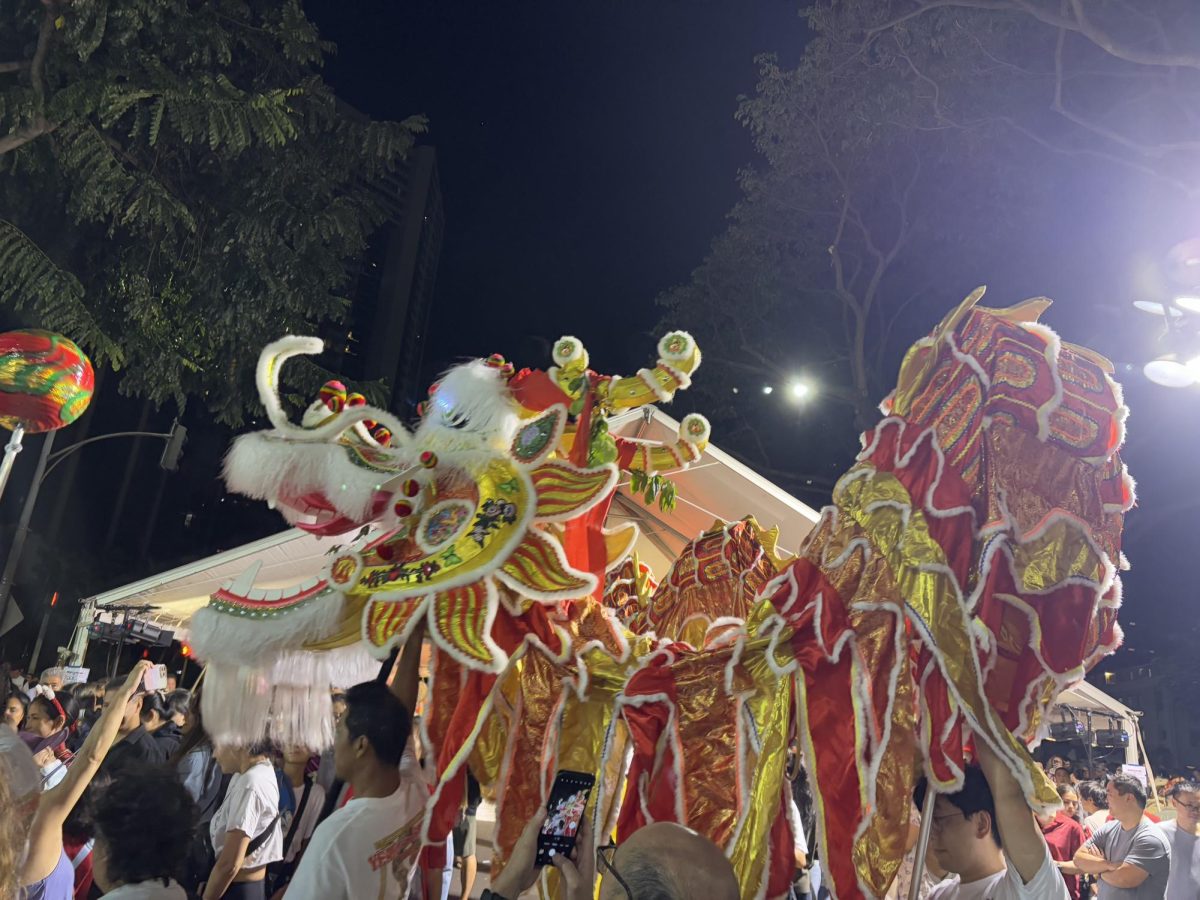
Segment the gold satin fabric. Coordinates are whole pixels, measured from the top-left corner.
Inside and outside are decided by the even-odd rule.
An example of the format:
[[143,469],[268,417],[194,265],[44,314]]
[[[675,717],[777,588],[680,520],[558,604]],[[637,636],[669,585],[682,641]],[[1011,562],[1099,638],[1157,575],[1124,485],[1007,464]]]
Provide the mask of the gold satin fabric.
[[1035,765],[1026,747],[1003,725],[984,696],[968,619],[952,582],[945,555],[930,535],[923,513],[915,507],[904,486],[893,476],[862,464],[851,472],[855,474],[868,468],[867,476],[844,477],[835,489],[834,502],[860,525],[878,551],[886,556],[905,602],[919,617],[932,636],[932,646],[950,685],[993,745],[1000,748],[1001,755],[1025,768],[1032,783],[1036,802],[1051,807],[1059,802],[1055,789],[1043,771]]

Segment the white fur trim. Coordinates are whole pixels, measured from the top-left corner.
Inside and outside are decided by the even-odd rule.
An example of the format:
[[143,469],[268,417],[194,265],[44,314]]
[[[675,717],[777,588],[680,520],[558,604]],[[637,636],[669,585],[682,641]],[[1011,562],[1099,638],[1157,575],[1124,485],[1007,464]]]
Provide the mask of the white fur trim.
[[1058,367],[1058,359],[1061,349],[1061,339],[1049,327],[1039,323],[1020,323],[1025,330],[1043,339],[1046,345],[1043,352],[1048,366],[1054,389],[1051,399],[1038,408],[1036,417],[1038,422],[1038,439],[1044,442],[1050,438],[1050,420],[1055,411],[1060,407],[1064,396],[1064,389]]
[[342,615],[342,596],[335,591],[325,596],[315,597],[296,609],[275,617],[244,615],[216,610],[210,605],[197,610],[190,622],[190,643],[198,658],[210,664],[240,665],[252,660],[259,660],[271,654],[288,650],[299,650],[306,642],[329,637],[336,629]]
[[281,429],[291,427],[278,399],[278,387],[280,371],[284,362],[295,356],[320,354],[324,348],[324,343],[320,338],[288,335],[267,345],[261,352],[256,368],[256,384],[260,399],[266,410],[267,416],[274,426]]

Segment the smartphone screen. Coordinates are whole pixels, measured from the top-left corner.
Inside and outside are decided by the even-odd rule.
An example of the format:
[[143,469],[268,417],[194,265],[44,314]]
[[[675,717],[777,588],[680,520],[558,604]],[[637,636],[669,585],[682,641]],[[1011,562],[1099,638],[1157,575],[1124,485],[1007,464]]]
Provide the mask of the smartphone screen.
[[144,688],[148,691],[155,691],[165,689],[167,684],[166,675],[166,669],[165,665],[160,664],[151,667],[146,672],[143,679]]
[[557,774],[547,805],[548,815],[538,836],[536,866],[545,866],[551,863],[551,850],[555,854],[569,854],[573,851],[578,831],[591,790],[594,784],[594,775],[561,769]]

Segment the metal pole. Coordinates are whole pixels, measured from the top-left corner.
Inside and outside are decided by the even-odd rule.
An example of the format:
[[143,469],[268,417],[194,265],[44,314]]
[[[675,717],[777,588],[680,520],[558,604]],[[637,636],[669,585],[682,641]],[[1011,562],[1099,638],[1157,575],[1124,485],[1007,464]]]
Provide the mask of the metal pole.
[[[56,431],[47,431],[45,435],[37,463],[3,572],[0,576],[0,622],[4,621],[10,600],[12,587],[19,561],[28,532],[33,511],[38,495],[43,473],[51,451]],[[9,454],[6,449],[6,461]]]
[[926,856],[930,840],[937,794],[932,785],[927,778],[918,839],[915,849],[915,854],[912,871],[912,881],[910,882],[907,900],[919,900],[920,890],[926,863]]
[[1161,811],[1162,805],[1157,793],[1154,775],[1142,736],[1139,719],[1134,719],[1137,745],[1140,750],[1144,766],[1146,770],[1148,784],[1155,806]]
[[122,625],[116,649],[115,657],[112,662],[111,669],[108,677],[111,679],[116,677],[117,670],[120,666],[121,655],[125,641],[129,619],[128,609],[121,609],[122,615]]
[[51,612],[49,608],[44,613],[29,664],[29,671],[32,673],[38,671],[37,665],[48,624]]
[[23,424],[18,424],[13,428],[10,440],[4,449],[4,455],[0,465],[0,495],[2,495],[16,458],[22,449],[22,441],[25,430]]

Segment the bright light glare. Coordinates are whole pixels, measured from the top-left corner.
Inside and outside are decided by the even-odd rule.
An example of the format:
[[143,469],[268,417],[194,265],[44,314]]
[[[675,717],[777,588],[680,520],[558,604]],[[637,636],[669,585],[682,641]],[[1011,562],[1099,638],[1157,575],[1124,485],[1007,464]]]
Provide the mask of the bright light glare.
[[1180,310],[1170,307],[1165,307],[1161,302],[1146,300],[1137,300],[1133,302],[1133,306],[1141,311],[1149,313],[1153,315],[1162,316],[1169,314],[1174,317],[1182,315]]
[[763,395],[769,395],[773,393],[773,387],[769,385],[765,385],[762,389]]
[[812,387],[808,382],[802,381],[794,381],[789,387],[789,391],[792,398],[796,400],[804,400],[812,394]]
[[1176,297],[1174,302],[1176,306],[1186,311],[1194,313],[1200,313],[1200,296],[1190,295],[1185,295]]
[[1146,377],[1153,382],[1166,387],[1177,388],[1187,387],[1196,382],[1196,370],[1178,360],[1174,354],[1167,354],[1146,364],[1143,370]]

